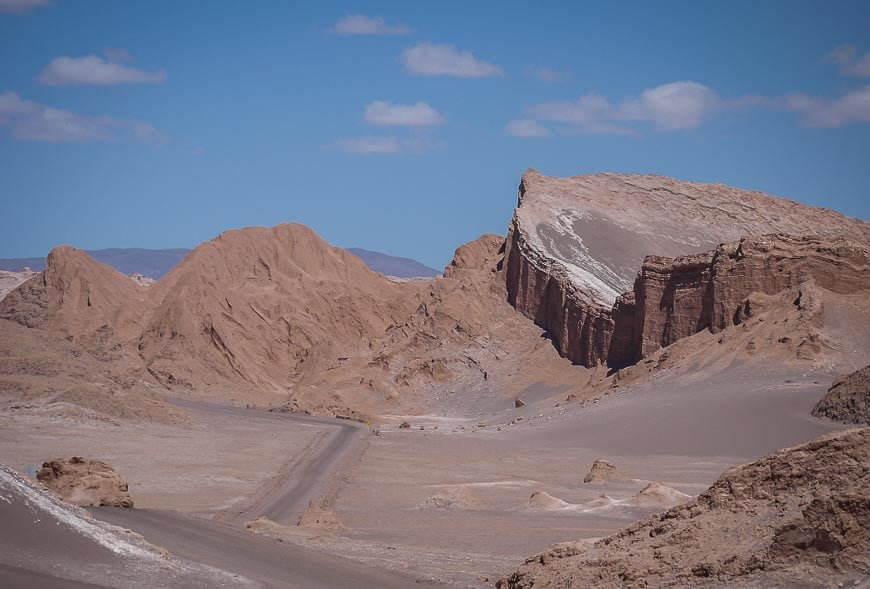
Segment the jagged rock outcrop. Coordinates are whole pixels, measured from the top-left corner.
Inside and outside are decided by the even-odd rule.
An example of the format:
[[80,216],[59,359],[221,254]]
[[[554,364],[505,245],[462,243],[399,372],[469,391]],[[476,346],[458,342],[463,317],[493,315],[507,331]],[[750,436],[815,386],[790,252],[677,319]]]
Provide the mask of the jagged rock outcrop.
[[631,293],[619,298],[613,310],[614,333],[608,354],[608,365],[617,368],[633,363],[659,349],[705,329],[717,332],[742,322],[754,313],[752,293],[772,295],[811,281],[822,288],[835,293],[847,294],[870,290],[870,247],[841,239],[826,240],[816,237],[800,237],[778,234],[743,239],[721,245],[711,252],[672,259],[655,256],[646,257]]
[[81,506],[97,506],[134,507],[128,491],[128,484],[117,474],[109,463],[103,461],[74,457],[67,459],[56,459],[44,463],[36,478],[48,488],[54,491],[69,503]]
[[145,290],[117,270],[95,261],[86,252],[67,246],[60,246],[49,252],[44,272],[35,276],[0,301],[0,318],[13,320],[29,327],[44,327],[75,337],[86,335],[106,326],[122,341],[139,333],[149,313],[150,308]]
[[[859,243],[870,243],[870,224],[835,212],[759,193],[721,186],[684,182],[653,175],[600,174],[567,178],[551,178],[529,169],[520,182],[518,204],[507,235],[504,272],[509,302],[547,331],[561,354],[575,363],[590,366],[607,363],[615,340],[616,357],[624,357],[636,335],[635,327],[621,318],[634,316],[635,306],[631,295],[619,296],[630,288],[647,255],[677,257],[714,249],[720,243],[735,241],[744,236],[778,232],[795,235],[815,234],[823,239],[847,238]],[[691,281],[699,268],[707,265],[704,255],[676,271]],[[692,322],[680,319],[684,324],[673,326],[676,331],[686,331]]]
[[870,365],[838,379],[832,384],[827,394],[817,403],[812,411],[813,415],[848,424],[863,424],[870,425]]
[[560,544],[526,561],[514,574],[498,583],[499,588],[689,586],[723,584],[733,587],[783,586],[824,587],[870,578],[870,427],[827,436],[810,443],[781,450],[752,463],[730,469],[695,500],[650,517],[602,540]]

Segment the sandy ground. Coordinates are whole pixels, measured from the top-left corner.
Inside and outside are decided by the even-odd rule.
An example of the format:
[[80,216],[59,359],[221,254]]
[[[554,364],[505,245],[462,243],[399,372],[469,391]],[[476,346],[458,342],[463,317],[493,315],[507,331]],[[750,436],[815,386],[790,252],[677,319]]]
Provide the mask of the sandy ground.
[[302,424],[289,427],[280,415],[256,411],[227,413],[187,407],[191,425],[126,424],[115,426],[98,423],[84,423],[0,414],[0,462],[23,471],[29,465],[38,467],[45,461],[56,457],[83,456],[109,461],[127,482],[136,507],[170,509],[210,517],[253,495],[302,451],[324,427]]
[[[378,436],[368,434],[363,454],[343,476],[332,496],[332,507],[348,531],[339,535],[294,529],[283,542],[458,586],[488,586],[529,557],[556,542],[606,535],[653,511],[614,502],[629,499],[652,480],[694,496],[703,490],[728,468],[838,428],[809,414],[836,375],[824,372],[796,374],[793,369],[735,363],[720,372],[690,379],[665,371],[639,383],[614,389],[598,402],[565,401],[565,389],[536,384],[522,395],[528,406],[517,409],[482,398],[478,407],[458,390],[454,400],[445,399],[436,416],[387,416]],[[307,446],[324,441],[324,426],[292,423],[277,414],[243,409],[224,411],[187,403],[191,426],[78,424],[41,418],[0,416],[0,461],[21,469],[56,456],[81,455],[108,460],[129,483],[137,508],[160,508],[221,520],[258,496],[274,477],[305,454]],[[619,478],[602,483],[582,483],[594,459],[605,458],[617,466]],[[529,506],[529,496],[540,490],[571,505],[544,510]],[[403,420],[411,421],[411,428],[398,428]]]
[[[659,482],[694,496],[704,490],[727,468],[762,456],[776,449],[813,439],[839,426],[813,418],[809,411],[826,390],[833,376],[822,372],[795,378],[794,373],[737,364],[691,386],[664,373],[633,387],[617,389],[595,404],[565,403],[563,393],[514,411],[483,415],[476,419],[451,419],[438,416],[409,418],[411,428],[398,429],[398,416],[370,444],[363,459],[338,494],[333,508],[343,523],[351,529],[349,545],[333,540],[331,549],[376,554],[380,545],[399,546],[433,575],[439,553],[443,575],[459,585],[505,573],[504,562],[518,563],[556,542],[606,535],[655,510],[616,505],[595,506],[601,494],[620,501],[632,497],[649,481]],[[586,484],[581,481],[597,457],[614,462],[621,476],[619,480]],[[548,511],[529,509],[529,496],[538,489],[578,507]],[[471,507],[421,508],[427,498],[457,488]],[[508,425],[519,414],[525,419]]]

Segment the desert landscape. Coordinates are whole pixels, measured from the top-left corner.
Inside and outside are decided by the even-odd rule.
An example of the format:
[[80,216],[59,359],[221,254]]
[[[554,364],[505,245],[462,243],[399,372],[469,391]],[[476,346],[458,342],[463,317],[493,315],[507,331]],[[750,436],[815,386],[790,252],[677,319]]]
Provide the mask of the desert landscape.
[[[151,582],[173,586],[408,586],[543,586],[776,585],[826,586],[869,578],[870,497],[867,425],[867,365],[870,361],[870,223],[760,193],[651,176],[608,174],[553,179],[530,169],[520,181],[518,205],[505,237],[489,234],[458,248],[451,263],[436,278],[390,279],[298,223],[229,231],[197,247],[159,281],[136,280],[67,245],[52,250],[41,273],[31,272],[0,301],[2,400],[0,439],[12,525],[4,533],[3,573],[46,585],[72,582],[114,586],[121,578],[69,563],[75,547],[58,554],[20,548],[20,533],[35,533],[23,509],[41,509],[32,494],[50,497],[59,531],[81,520],[121,538],[134,532],[145,553],[111,555],[111,571],[147,570],[153,552],[166,562]],[[101,552],[87,534],[74,541],[84,551]],[[21,472],[42,467],[37,481],[21,482]],[[90,511],[58,508],[60,498]]]
[[870,83],[870,4],[857,0],[781,4],[752,2],[492,3],[328,2],[74,2],[70,0],[0,0],[0,473],[0,589],[410,588],[575,589],[735,588],[870,589]]

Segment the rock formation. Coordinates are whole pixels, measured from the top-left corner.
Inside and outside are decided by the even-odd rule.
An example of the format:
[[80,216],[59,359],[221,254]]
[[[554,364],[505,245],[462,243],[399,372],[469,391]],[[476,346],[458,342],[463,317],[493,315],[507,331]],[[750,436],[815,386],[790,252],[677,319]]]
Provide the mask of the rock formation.
[[633,363],[660,348],[705,329],[715,333],[731,325],[739,324],[754,313],[751,294],[776,294],[811,280],[818,286],[831,292],[848,294],[870,289],[870,247],[841,239],[824,240],[816,237],[796,237],[779,234],[743,239],[721,245],[711,252],[672,259],[655,256],[647,256],[635,282],[633,291],[619,297],[613,311],[614,333],[608,352],[608,365],[617,368]]
[[779,586],[829,586],[868,578],[870,569],[870,427],[827,436],[813,442],[779,451],[753,463],[728,470],[698,499],[643,520],[611,536],[597,541],[561,544],[526,561],[514,574],[498,583],[500,588],[550,587],[624,587],[685,586],[723,584],[734,587]]
[[595,483],[602,482],[612,479],[616,474],[616,466],[612,463],[603,459],[596,459],[593,463],[589,471],[582,481],[585,483]]
[[97,506],[134,507],[128,491],[128,486],[107,462],[83,458],[74,456],[68,459],[57,459],[44,463],[36,478],[48,488],[54,491],[69,503],[80,506]]
[[673,507],[688,502],[692,497],[673,488],[657,482],[650,482],[632,498],[626,501],[627,504],[652,511]]
[[[508,232],[505,259],[505,277],[509,302],[547,331],[562,355],[579,365],[592,366],[608,363],[608,357],[623,360],[637,333],[621,318],[633,316],[635,305],[630,294],[620,298],[620,294],[629,290],[647,255],[677,257],[712,249],[721,243],[774,232],[795,235],[817,235],[823,240],[848,238],[857,243],[870,244],[870,223],[845,217],[838,213],[759,193],[721,186],[682,182],[658,176],[607,174],[552,179],[530,169],[520,182],[518,204]],[[693,280],[712,254],[681,261],[682,267],[672,269],[678,279]],[[673,327],[686,331],[691,322],[684,322]],[[611,356],[612,339],[617,351]]]
[[870,365],[834,381],[828,392],[816,405],[812,411],[813,415],[848,424],[861,424],[870,425]]
[[22,271],[16,272],[0,270],[0,302],[5,298],[7,294],[16,288],[21,284],[32,278],[36,273],[32,271],[29,267],[25,267]]

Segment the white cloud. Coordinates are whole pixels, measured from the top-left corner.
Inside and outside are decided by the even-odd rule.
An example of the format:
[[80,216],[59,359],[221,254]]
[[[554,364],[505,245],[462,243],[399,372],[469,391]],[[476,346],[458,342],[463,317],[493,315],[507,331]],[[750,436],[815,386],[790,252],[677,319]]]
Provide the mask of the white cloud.
[[88,84],[95,85],[107,85],[141,83],[162,83],[166,81],[166,74],[162,71],[156,71],[150,72],[104,59],[94,54],[82,57],[71,57],[65,56],[57,57],[48,64],[38,76],[38,80],[44,84],[61,86],[66,85]]
[[169,140],[166,135],[149,123],[137,120],[123,120],[105,116],[89,116],[51,107],[20,98],[16,93],[6,92],[0,95],[0,126],[10,125],[13,136],[21,140],[51,142],[71,142],[78,143],[124,139],[153,143]]
[[0,12],[16,13],[20,14],[34,8],[42,6],[48,6],[52,4],[52,0],[0,0]]
[[530,119],[509,121],[506,127],[506,132],[512,136],[525,138],[544,137],[551,135],[550,131],[535,121]]
[[571,73],[567,71],[562,71],[546,67],[540,67],[528,70],[529,75],[539,80],[552,83],[557,82],[564,81],[571,78]]
[[789,110],[799,113],[803,123],[809,126],[827,128],[837,127],[852,122],[870,122],[870,84],[852,91],[837,99],[813,97],[806,94],[795,94],[785,98],[785,107]]
[[471,52],[461,51],[450,45],[423,42],[407,49],[403,53],[402,57],[406,70],[412,74],[428,76],[435,76],[444,75],[468,78],[489,77],[501,75],[503,70],[498,66],[475,58]]
[[333,32],[345,35],[407,35],[414,31],[410,28],[399,24],[393,25],[389,25],[380,17],[371,17],[364,15],[358,14],[356,15],[348,15],[338,20],[332,29]]
[[443,119],[437,111],[425,102],[418,102],[412,105],[393,104],[383,101],[375,101],[366,106],[364,113],[364,120],[370,124],[381,125],[410,126],[429,126],[442,124]]
[[392,136],[365,136],[345,138],[336,141],[334,145],[337,149],[351,153],[364,155],[381,154],[421,153],[434,147],[434,144],[412,139],[405,139]]
[[535,105],[528,109],[528,113],[536,119],[580,125],[585,132],[628,133],[632,130],[624,124],[634,122],[647,122],[662,130],[678,130],[698,127],[707,114],[721,108],[733,108],[752,105],[755,101],[723,101],[709,88],[697,82],[681,81],[663,85],[643,91],[639,97],[625,99],[620,104],[615,104],[605,97],[593,92],[582,96],[575,102],[552,102]]
[[870,51],[859,56],[856,47],[849,45],[842,45],[829,52],[824,58],[825,61],[831,62],[837,64],[841,73],[847,75],[862,77],[870,77]]

